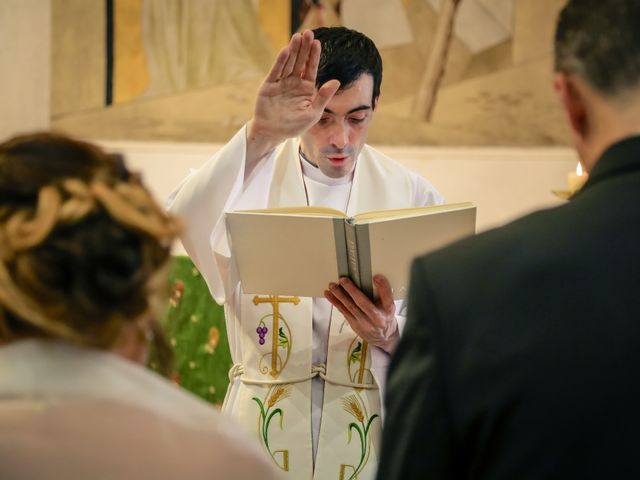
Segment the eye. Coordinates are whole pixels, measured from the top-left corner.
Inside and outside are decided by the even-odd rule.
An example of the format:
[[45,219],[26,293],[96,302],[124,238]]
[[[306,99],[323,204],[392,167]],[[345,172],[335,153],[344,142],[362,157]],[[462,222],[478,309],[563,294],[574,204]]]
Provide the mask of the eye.
[[363,117],[349,117],[349,121],[354,124],[359,124],[363,123],[366,119],[366,116],[361,116]]
[[317,124],[322,125],[326,125],[329,123],[330,119],[330,117],[326,116],[322,116],[324,117],[321,117]]

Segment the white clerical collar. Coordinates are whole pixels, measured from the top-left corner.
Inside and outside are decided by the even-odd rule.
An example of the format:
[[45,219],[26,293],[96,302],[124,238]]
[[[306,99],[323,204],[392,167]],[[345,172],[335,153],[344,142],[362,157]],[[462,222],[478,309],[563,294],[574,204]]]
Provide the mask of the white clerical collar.
[[303,174],[312,180],[325,185],[343,185],[351,182],[353,177],[353,171],[345,176],[337,178],[327,177],[320,169],[320,168],[310,163],[303,155],[300,150],[299,155]]

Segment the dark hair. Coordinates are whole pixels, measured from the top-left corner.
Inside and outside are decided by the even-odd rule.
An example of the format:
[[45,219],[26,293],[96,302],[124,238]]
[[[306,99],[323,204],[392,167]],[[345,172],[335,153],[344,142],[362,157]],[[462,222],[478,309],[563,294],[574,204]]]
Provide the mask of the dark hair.
[[603,95],[613,97],[640,84],[640,0],[571,0],[559,14],[555,38],[555,71],[579,75]]
[[340,89],[347,88],[363,74],[370,74],[373,79],[372,107],[375,107],[375,100],[380,94],[380,88],[382,80],[382,60],[377,48],[371,39],[359,32],[342,27],[322,27],[313,30],[315,38],[319,40],[322,47],[316,82],[318,87],[330,80],[336,79],[341,83]]
[[17,137],[0,144],[0,342],[26,337],[60,338],[80,344],[101,348],[111,347],[122,327],[147,315],[152,316],[166,288],[166,267],[170,253],[170,245],[180,229],[177,220],[163,211],[136,175],[129,172],[120,156],[106,153],[94,145],[51,133],[40,133]]

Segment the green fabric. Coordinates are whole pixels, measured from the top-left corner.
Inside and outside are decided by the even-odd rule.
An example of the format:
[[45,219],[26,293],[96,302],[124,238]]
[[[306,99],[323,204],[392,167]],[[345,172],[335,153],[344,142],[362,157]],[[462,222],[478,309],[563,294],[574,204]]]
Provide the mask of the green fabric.
[[175,353],[176,381],[183,387],[207,401],[221,406],[228,384],[228,372],[231,366],[231,359],[227,339],[223,308],[215,303],[203,278],[188,257],[177,256],[172,259],[170,275],[172,293],[167,311],[162,320],[162,325]]

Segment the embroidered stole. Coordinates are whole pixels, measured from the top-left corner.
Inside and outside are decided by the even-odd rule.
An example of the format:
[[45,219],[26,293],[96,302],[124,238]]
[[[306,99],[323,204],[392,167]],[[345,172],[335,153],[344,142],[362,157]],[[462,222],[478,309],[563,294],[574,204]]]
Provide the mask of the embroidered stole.
[[[241,295],[237,326],[241,329],[240,356],[242,363],[234,366],[230,374],[231,379],[240,377],[240,384],[231,409],[240,422],[256,433],[267,454],[291,479],[366,479],[374,477],[380,444],[381,410],[380,394],[372,366],[371,347],[356,335],[342,315],[334,308],[330,322],[327,365],[312,365],[312,298],[259,295]],[[408,172],[365,146],[357,162],[347,214],[411,206],[412,184]],[[299,142],[291,140],[281,146],[276,155],[268,202],[269,207],[299,206],[307,204],[298,152]],[[311,407],[311,379],[317,375],[325,380],[323,407],[315,468],[312,456]]]

